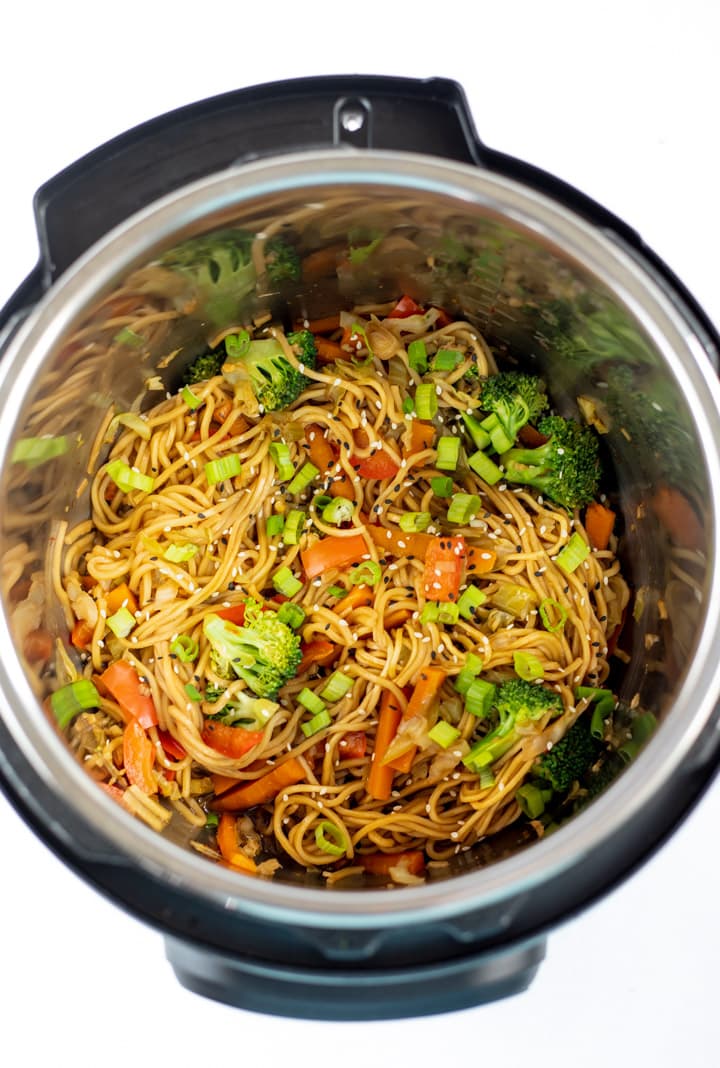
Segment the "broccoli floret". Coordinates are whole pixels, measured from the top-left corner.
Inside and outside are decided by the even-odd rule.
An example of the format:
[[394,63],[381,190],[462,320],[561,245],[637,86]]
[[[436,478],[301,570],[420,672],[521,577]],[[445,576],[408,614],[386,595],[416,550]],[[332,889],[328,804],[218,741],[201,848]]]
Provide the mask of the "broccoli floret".
[[[253,340],[237,346],[235,334],[225,339],[226,350],[231,360],[223,365],[223,375],[234,387],[248,381],[259,405],[266,411],[276,411],[287,407],[295,401],[307,384],[306,377],[288,361],[280,343],[274,338]],[[309,350],[306,334],[313,338],[306,330],[288,337],[290,343]],[[309,354],[306,359],[309,366],[314,366],[314,355]],[[306,363],[304,353],[298,357]],[[293,341],[296,336],[299,340]]]
[[307,367],[314,368],[316,364],[317,348],[314,335],[308,330],[304,330],[294,331],[287,334],[287,340],[296,352],[301,363]]
[[545,390],[545,383],[538,377],[518,372],[504,372],[490,377],[483,382],[480,394],[480,402],[483,410],[495,416],[510,443],[514,442],[520,429],[528,423],[534,423],[548,406],[548,400]]
[[476,771],[492,764],[517,742],[517,728],[541,718],[549,712],[557,716],[564,708],[559,694],[545,686],[514,678],[500,685],[496,694],[495,705],[499,718],[499,724],[471,748],[464,760],[465,765]]
[[598,751],[598,744],[591,734],[587,717],[577,720],[561,739],[546,753],[541,756],[534,770],[535,774],[549,783],[556,792],[565,793],[573,783],[585,773],[596,758]]
[[547,416],[539,421],[537,430],[549,440],[545,444],[533,449],[515,448],[503,453],[500,458],[508,481],[532,486],[545,496],[571,510],[592,500],[595,496],[600,475],[597,438],[591,429],[571,420],[556,416]]
[[[280,706],[276,702],[260,697],[251,697],[249,693],[240,692],[218,712],[205,717],[229,726],[242,726],[247,729],[261,729],[278,710]],[[207,687],[205,694],[205,700],[212,701],[208,694],[212,690],[216,691],[215,701],[217,701],[224,691],[215,687]]]
[[241,230],[227,229],[189,240],[164,254],[160,262],[164,266],[189,278],[192,283],[199,309],[207,319],[216,324],[224,324],[233,320],[243,299],[251,293],[255,286],[256,276],[251,253],[253,235]]
[[203,625],[203,631],[212,648],[213,663],[222,667],[229,667],[257,696],[274,698],[281,686],[296,675],[302,656],[300,649],[300,637],[289,627],[281,622],[275,612],[262,610],[257,602],[248,599],[245,610],[245,624],[238,626],[213,614],[207,616]]
[[208,352],[200,355],[187,367],[183,375],[183,383],[190,385],[207,380],[214,377],[219,374],[224,358],[223,354],[218,352]]
[[299,281],[301,276],[301,263],[299,254],[296,248],[292,245],[282,236],[277,236],[268,240],[265,245],[265,264],[269,280],[274,284],[278,284],[288,281]]

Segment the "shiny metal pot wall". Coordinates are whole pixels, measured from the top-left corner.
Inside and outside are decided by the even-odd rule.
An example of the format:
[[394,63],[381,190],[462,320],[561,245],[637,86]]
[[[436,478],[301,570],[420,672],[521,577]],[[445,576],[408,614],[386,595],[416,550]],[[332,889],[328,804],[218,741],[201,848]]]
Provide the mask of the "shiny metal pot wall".
[[[403,291],[463,312],[501,353],[547,376],[555,403],[570,410],[578,398],[611,428],[604,440],[615,469],[625,521],[624,563],[636,589],[646,590],[620,697],[657,713],[662,725],[645,749],[609,790],[554,834],[523,849],[522,835],[490,841],[459,857],[451,877],[407,890],[329,891],[313,880],[256,882],[210,864],[169,834],[161,837],[132,819],[101,793],[68,751],[41,709],[44,680],[16,651],[7,596],[0,617],[0,641],[6,653],[0,662],[0,773],[5,789],[32,824],[83,875],[168,933],[171,958],[184,983],[217,997],[268,1011],[310,1015],[371,1016],[438,1011],[506,993],[527,984],[542,954],[542,931],[610,886],[667,834],[702,788],[715,764],[720,663],[717,502],[720,498],[720,405],[712,331],[683,289],[626,228],[570,190],[523,166],[486,152],[485,168],[415,154],[344,146],[242,164],[184,186],[122,223],[69,266],[22,322],[6,315],[7,330],[18,327],[0,362],[0,473],[4,503],[0,532],[5,593],[25,559],[46,567],[59,521],[87,515],[87,460],[111,398],[122,411],[141,398],[146,407],[178,384],[182,367],[239,313],[316,317],[349,303],[391,300]],[[184,242],[237,226],[256,234],[256,246],[290,223],[306,254],[346,239],[349,232],[384,235],[378,255],[340,272],[272,290],[261,273],[247,285],[237,276],[221,301],[208,302],[198,284],[167,268]],[[702,515],[702,541],[688,555],[648,508],[648,494],[679,461]],[[620,364],[634,386],[672,413],[683,451],[629,431],[608,402],[608,383]],[[107,297],[120,287],[140,289],[172,309],[136,344],[107,326]],[[40,466],[18,460],[18,442],[42,435],[58,441],[56,457]],[[359,99],[366,124],[372,115],[372,100],[336,93],[334,137]],[[65,623],[49,596],[43,624],[62,636]],[[85,359],[74,359],[80,337]]]

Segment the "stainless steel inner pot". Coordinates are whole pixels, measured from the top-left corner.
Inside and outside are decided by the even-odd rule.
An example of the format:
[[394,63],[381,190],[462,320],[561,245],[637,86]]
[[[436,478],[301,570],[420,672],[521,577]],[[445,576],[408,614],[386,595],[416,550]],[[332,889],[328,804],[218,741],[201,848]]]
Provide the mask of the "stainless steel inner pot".
[[[542,955],[543,931],[607,889],[665,837],[702,790],[716,764],[720,664],[717,502],[720,498],[720,405],[714,336],[680,285],[624,228],[575,210],[561,185],[541,191],[513,168],[489,168],[416,154],[342,144],[233,166],[183,186],[116,226],[54,280],[40,301],[5,321],[7,347],[0,361],[0,473],[4,503],[0,528],[4,596],[0,624],[0,776],[8,794],[39,833],[86,878],[168,934],[169,955],[183,983],[224,1000],[270,1011],[315,1015],[313,990],[323,989],[322,1016],[402,1015],[470,1004],[526,986]],[[42,708],[48,669],[25,661],[13,631],[8,590],[21,543],[34,571],[46,568],[58,521],[88,515],[86,480],[89,451],[111,399],[123,411],[139,400],[147,408],[179,385],[181,370],[220,328],[240,313],[314,318],[343,306],[391,300],[404,292],[465,315],[504,359],[545,375],[555,404],[571,413],[579,396],[604,414],[609,431],[603,438],[624,520],[623,559],[636,595],[629,660],[622,673],[621,704],[655,712],[661,725],[640,754],[605,793],[551,835],[530,844],[517,834],[480,843],[473,854],[460,854],[450,876],[414,888],[331,891],[313,876],[261,883],[215,866],[185,847],[183,827],[158,836],[102,794],[69,752]],[[187,278],[163,267],[163,257],[188,240],[234,227],[268,235],[290,224],[306,254],[348,239],[348,233],[383,233],[382,254],[352,269],[273,290],[261,274],[250,290],[211,306]],[[185,312],[162,323],[136,347],[109,336],[97,307],[119,285],[140,286],[164,307]],[[619,366],[651,403],[667,409],[683,445],[681,458],[626,425],[608,402],[608,383]],[[690,549],[652,510],[652,492],[678,469],[697,513],[701,539]],[[56,457],[40,465],[16,460],[18,440],[49,434],[59,442]],[[66,640],[66,626],[48,587],[42,623]],[[83,329],[87,359],[69,362],[68,339]]]

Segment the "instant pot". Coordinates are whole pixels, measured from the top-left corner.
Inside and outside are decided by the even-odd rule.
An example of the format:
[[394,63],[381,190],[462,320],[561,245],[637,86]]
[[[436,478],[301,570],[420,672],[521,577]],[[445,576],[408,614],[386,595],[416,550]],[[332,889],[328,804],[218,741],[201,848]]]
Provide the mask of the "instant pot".
[[[39,189],[35,203],[41,260],[0,314],[0,432],[2,612],[0,616],[0,784],[22,817],[67,864],[104,894],[164,933],[169,961],[183,985],[212,998],[260,1012],[327,1019],[368,1019],[445,1012],[524,990],[542,961],[547,930],[600,897],[642,862],[676,827],[707,786],[718,763],[720,663],[717,503],[720,499],[720,393],[716,379],[719,337],[687,290],[629,227],[569,185],[480,143],[460,87],[449,81],[343,76],[261,85],[191,105],[138,127],[78,161]],[[622,517],[621,556],[634,593],[618,663],[619,706],[629,725],[650,712],[659,726],[608,788],[540,840],[518,825],[457,856],[446,875],[414,887],[331,889],[312,873],[268,881],[250,879],[197,856],[173,824],[161,836],[130,816],[100,791],[69,750],[42,707],[48,684],[48,664],[28,659],[16,638],[12,589],[30,572],[49,575],[37,611],[44,627],[67,643],[66,625],[51,592],[48,563],[59,521],[89,515],[86,485],[92,444],[112,400],[119,410],[150,406],[178,387],[183,367],[238,315],[314,319],[342,307],[390,301],[404,293],[462,315],[476,325],[501,359],[543,375],[558,408],[581,413],[598,428],[614,479],[611,501]],[[376,256],[271,286],[259,262],[254,273],[210,303],[195,275],[176,269],[188,248],[203,249],[210,280],[224,269],[216,251],[218,235],[240,227],[261,241],[289,231],[304,257],[354,241],[377,242]],[[138,342],[107,326],[108,299],[129,287],[158,303],[158,321]],[[55,443],[37,454],[21,444],[41,439]],[[669,487],[671,506],[658,507],[658,487]]]

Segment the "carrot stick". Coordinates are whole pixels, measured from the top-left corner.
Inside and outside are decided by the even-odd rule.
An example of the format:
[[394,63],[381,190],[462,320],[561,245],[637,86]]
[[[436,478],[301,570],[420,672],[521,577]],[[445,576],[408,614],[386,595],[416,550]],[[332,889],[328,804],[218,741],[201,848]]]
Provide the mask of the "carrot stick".
[[366,787],[368,794],[376,800],[385,801],[390,797],[394,775],[394,770],[382,763],[385,754],[390,743],[395,736],[399,724],[402,717],[402,710],[394,694],[385,688],[381,699],[379,717],[375,740],[375,746]]
[[425,868],[425,860],[424,853],[418,849],[410,851],[356,855],[357,862],[368,872],[375,875],[390,876],[390,868],[399,867],[404,868],[408,873],[416,875],[422,874]]
[[94,631],[93,627],[84,620],[77,620],[72,629],[70,639],[73,646],[78,649],[84,649],[88,648],[91,642]]
[[213,784],[213,794],[217,797],[238,786],[246,780],[240,780],[235,777],[222,775],[213,773],[211,777]]
[[295,327],[296,330],[308,330],[314,334],[329,334],[339,329],[340,325],[340,313],[322,317],[308,321],[306,326],[304,320],[296,320]]
[[247,872],[255,872],[257,868],[255,862],[240,851],[237,834],[236,818],[226,811],[221,817],[216,832],[217,844],[223,858],[228,864]]
[[229,791],[221,797],[213,800],[210,807],[215,811],[232,812],[247,809],[271,800],[283,789],[305,780],[306,770],[297,758],[292,757],[256,780]]
[[386,630],[392,630],[405,623],[412,617],[412,612],[407,609],[394,609],[385,615],[383,621],[383,625]]
[[301,646],[302,658],[298,668],[297,674],[300,675],[314,665],[326,665],[331,663],[338,657],[338,651],[337,646],[325,639],[317,639]]
[[598,550],[607,549],[614,525],[616,516],[614,512],[600,503],[593,501],[587,506],[585,516],[585,529],[592,547]]
[[433,447],[436,433],[435,428],[432,423],[425,422],[418,420],[413,420],[411,426],[410,447],[408,451],[409,455],[429,449]]
[[409,556],[425,559],[429,548],[437,540],[434,536],[421,533],[409,534],[397,528],[369,525],[366,529],[369,536],[382,552],[396,557]]
[[466,550],[466,563],[467,571],[473,574],[479,574],[491,571],[494,569],[497,559],[497,555],[494,550],[473,546],[469,546]]
[[[325,429],[320,424],[311,424],[306,427],[305,436],[309,446],[309,454],[311,462],[317,467],[322,476],[326,476],[336,464],[337,460],[336,452],[325,436]],[[336,497],[340,496],[350,500],[355,500],[355,495],[352,483],[343,470],[339,476],[334,476],[329,491],[331,496]]]
[[463,536],[434,537],[425,557],[424,590],[426,597],[433,601],[454,601],[458,598],[464,561],[466,556],[466,546]]
[[315,336],[315,341],[317,352],[317,359],[320,364],[332,363],[341,360],[350,360],[353,354],[345,349],[339,343],[320,336]]
[[115,614],[122,606],[126,607],[131,613],[135,613],[138,609],[138,604],[135,596],[129,588],[126,582],[122,582],[111,590],[108,594],[106,600],[106,608],[108,615]]
[[155,748],[137,719],[131,719],[125,727],[123,734],[123,762],[126,775],[130,783],[149,795],[156,793],[158,788],[152,770],[155,759]]
[[334,609],[335,613],[341,616],[360,607],[369,606],[373,604],[374,596],[370,587],[366,585],[361,585],[355,587],[335,605]]
[[[421,669],[418,679],[403,716],[403,721],[415,717],[421,717],[428,721],[435,706],[438,696],[446,678],[446,672],[439,668],[429,667]],[[394,759],[387,762],[388,766],[398,772],[406,773],[410,771],[416,752],[416,746],[412,745],[408,750]]]

